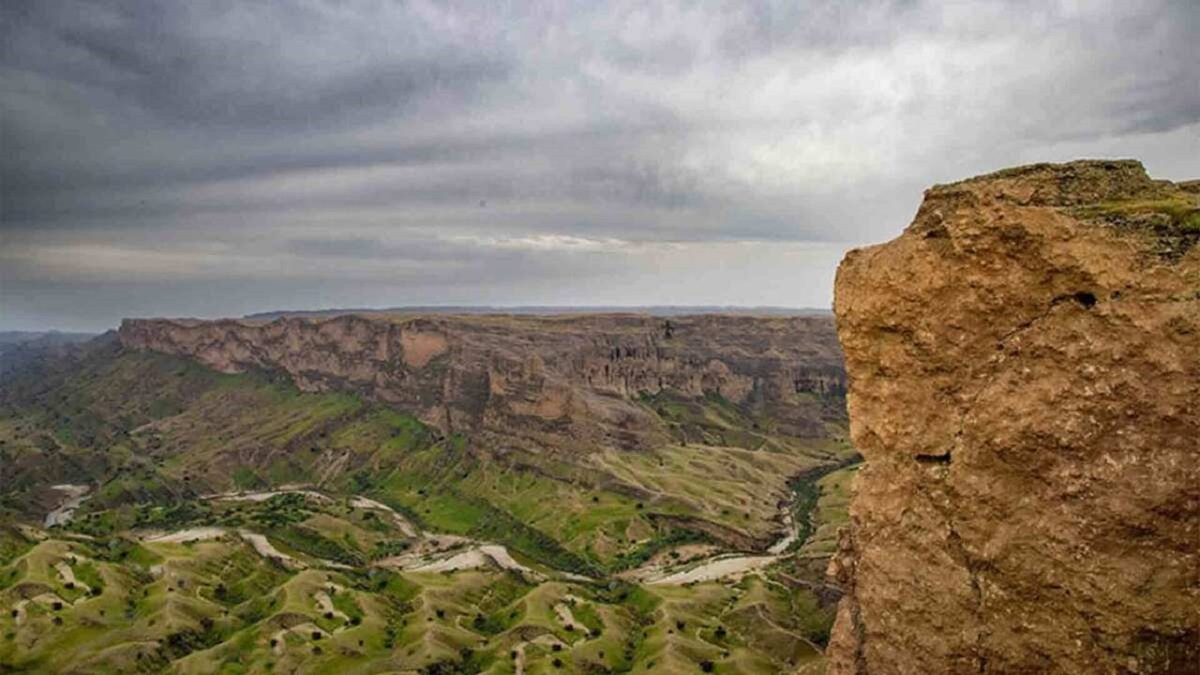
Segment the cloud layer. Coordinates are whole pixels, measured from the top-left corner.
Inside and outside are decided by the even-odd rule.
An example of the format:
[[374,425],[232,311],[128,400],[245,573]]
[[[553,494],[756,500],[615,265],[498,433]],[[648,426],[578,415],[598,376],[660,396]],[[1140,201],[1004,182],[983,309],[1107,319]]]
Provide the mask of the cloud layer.
[[193,3],[14,0],[0,8],[0,327],[103,328],[128,315],[232,315],[271,308],[419,304],[768,304],[828,307],[833,268],[845,249],[892,236],[908,222],[925,186],[1013,164],[1091,156],[1135,156],[1162,178],[1200,177],[1200,6],[1193,2],[1013,2],[509,3],[355,2]]

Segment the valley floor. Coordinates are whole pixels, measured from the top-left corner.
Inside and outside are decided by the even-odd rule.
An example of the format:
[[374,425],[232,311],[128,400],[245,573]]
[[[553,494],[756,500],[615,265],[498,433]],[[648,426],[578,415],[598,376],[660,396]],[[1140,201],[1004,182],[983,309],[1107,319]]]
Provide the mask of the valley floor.
[[[837,526],[843,521],[853,452],[836,420],[820,439],[790,436],[771,418],[715,396],[684,400],[663,392],[636,403],[660,421],[667,435],[663,445],[643,451],[488,452],[384,406],[345,394],[304,394],[266,375],[225,375],[164,355],[113,351],[75,365],[69,376],[7,385],[7,407],[0,407],[0,514],[0,670],[39,672],[316,673],[785,672],[820,663],[838,594],[822,578]],[[837,405],[805,398],[802,405]]]
[[[803,567],[804,549],[783,555],[741,556],[709,553],[703,546],[681,545],[679,559],[663,553],[655,578],[636,583],[611,580],[600,583],[517,560],[502,546],[428,532],[404,533],[412,524],[381,502],[356,496],[336,496],[309,489],[290,489],[267,496],[253,493],[214,495],[219,517],[239,513],[248,525],[241,527],[205,525],[170,531],[140,530],[120,536],[94,537],[56,527],[51,532],[27,526],[6,529],[1,577],[0,663],[18,669],[42,671],[219,673],[236,672],[696,672],[711,666],[714,672],[775,673],[818,662],[831,611],[815,593],[788,580]],[[288,544],[288,535],[271,536],[280,521],[308,522],[328,534],[409,542],[406,551],[356,567],[321,559]],[[844,519],[843,493],[823,489],[813,517],[824,528]],[[821,484],[840,485],[855,467],[825,475]]]

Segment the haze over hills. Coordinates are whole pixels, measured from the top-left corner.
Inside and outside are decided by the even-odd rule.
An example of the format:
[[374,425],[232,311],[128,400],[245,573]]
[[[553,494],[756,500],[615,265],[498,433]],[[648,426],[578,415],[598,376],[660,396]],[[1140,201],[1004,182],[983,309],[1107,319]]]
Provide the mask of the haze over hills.
[[49,358],[56,358],[58,354],[74,345],[86,342],[96,337],[96,334],[52,331],[0,331],[0,378],[4,377],[27,361]]
[[50,330],[46,331],[0,331],[0,347],[9,345],[25,343],[39,340],[54,343],[70,343],[81,342],[96,336],[92,333],[77,333]]
[[258,320],[269,320],[282,317],[316,317],[349,314],[399,314],[420,315],[443,314],[502,314],[546,316],[580,314],[644,314],[652,316],[682,316],[704,314],[725,314],[755,316],[832,316],[832,310],[817,308],[800,308],[761,306],[707,306],[703,305],[627,306],[605,306],[601,305],[577,306],[566,305],[556,306],[529,305],[506,306],[431,305],[427,306],[407,306],[383,308],[335,308],[316,310],[282,310],[247,314],[242,318]]

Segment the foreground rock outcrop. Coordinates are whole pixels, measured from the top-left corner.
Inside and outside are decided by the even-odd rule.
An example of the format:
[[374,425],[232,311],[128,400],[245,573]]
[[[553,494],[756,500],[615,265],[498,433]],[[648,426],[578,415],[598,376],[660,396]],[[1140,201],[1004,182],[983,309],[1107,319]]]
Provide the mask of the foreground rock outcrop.
[[832,673],[1195,672],[1200,665],[1200,245],[1200,214],[1195,185],[1151,180],[1137,161],[1027,166],[928,190],[912,225],[893,242],[849,253],[837,273],[835,310],[850,380],[848,400],[853,441],[867,460],[831,572],[846,588],[829,651]]
[[515,316],[413,316],[374,314],[314,318],[284,317],[269,321],[126,320],[118,333],[125,348],[146,349],[192,358],[226,373],[262,369],[284,372],[304,391],[353,391],[392,405],[450,433],[463,433],[491,451],[584,450],[601,447],[645,448],[664,442],[669,430],[637,399],[662,393],[685,398],[716,396],[771,419],[776,433],[798,437],[825,437],[827,423],[842,418],[845,377],[832,320],[826,317],[765,317],[706,315],[659,318],[643,315]]

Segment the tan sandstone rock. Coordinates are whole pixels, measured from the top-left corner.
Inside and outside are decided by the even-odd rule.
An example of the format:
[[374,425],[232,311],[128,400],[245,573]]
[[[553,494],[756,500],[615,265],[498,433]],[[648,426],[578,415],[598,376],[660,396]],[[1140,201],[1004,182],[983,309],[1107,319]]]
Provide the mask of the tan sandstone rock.
[[1200,204],[1192,187],[1151,180],[1137,161],[1098,161],[1023,167],[929,189],[912,225],[896,241],[848,253],[837,274],[835,310],[850,381],[849,404],[853,440],[867,460],[831,573],[846,589],[829,649],[831,673],[1200,673],[1200,245]]
[[844,371],[832,321],[827,317],[759,317],[728,315],[702,315],[665,318],[630,313],[568,316],[348,314],[326,318],[283,317],[273,320],[126,320],[118,333],[125,348],[146,349],[192,358],[225,373],[261,369],[283,372],[303,391],[353,391],[418,416],[447,433],[465,433],[474,445],[492,451],[584,451],[609,447],[645,449],[667,442],[667,429],[637,398],[669,390],[673,396],[696,398],[716,395],[770,418],[779,434],[800,437],[826,437],[828,423],[843,421]]

